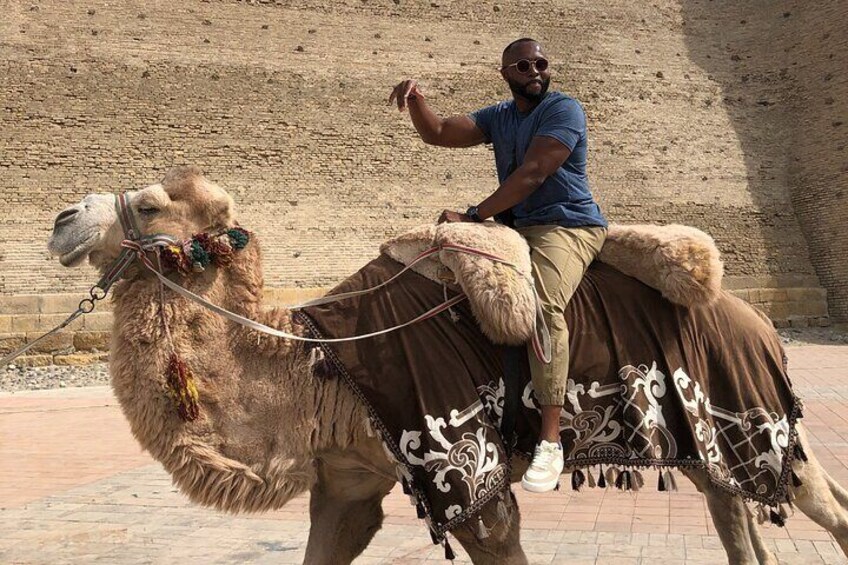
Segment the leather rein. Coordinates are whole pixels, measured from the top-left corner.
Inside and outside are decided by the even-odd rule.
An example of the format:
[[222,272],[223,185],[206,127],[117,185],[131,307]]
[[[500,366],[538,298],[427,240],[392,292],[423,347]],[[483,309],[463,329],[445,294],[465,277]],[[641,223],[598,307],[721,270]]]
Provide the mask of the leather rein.
[[[162,247],[180,244],[175,238],[164,234],[142,236],[130,205],[128,193],[119,193],[115,198],[115,207],[125,238],[121,243],[122,250],[97,283],[89,289],[89,297],[81,300],[76,310],[57,326],[32,342],[1,359],[0,367],[5,367],[9,362],[30,349],[49,336],[68,326],[77,318],[94,310],[98,301],[103,300],[114,283],[118,281],[126,270],[136,259],[157,277],[161,285],[240,325],[277,337],[304,342],[323,343],[344,342],[365,339],[392,332],[436,316],[467,298],[463,292],[448,299],[446,285],[444,285],[445,298],[443,302],[411,320],[379,331],[343,338],[318,339],[301,336],[279,330],[231,312],[184,288],[166,277],[162,272],[158,252]],[[516,265],[499,257],[473,248],[450,244],[442,244],[423,251],[400,271],[389,279],[371,288],[321,297],[284,308],[291,311],[334,302],[373,292],[391,283],[419,262],[442,251],[465,253],[482,257],[508,266],[521,273]],[[550,336],[541,312],[538,294],[536,300],[536,321],[532,342],[535,354],[543,363],[549,363],[551,358]],[[148,256],[149,251],[155,251],[158,265],[154,265]],[[160,292],[160,298],[164,301],[164,293]],[[531,287],[535,289],[530,279]]]

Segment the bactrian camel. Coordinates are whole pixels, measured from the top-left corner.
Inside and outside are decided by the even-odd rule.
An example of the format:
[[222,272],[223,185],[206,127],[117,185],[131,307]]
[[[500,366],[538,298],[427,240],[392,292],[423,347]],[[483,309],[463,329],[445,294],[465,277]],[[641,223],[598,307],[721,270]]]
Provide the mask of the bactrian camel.
[[[230,512],[252,512],[278,509],[294,497],[309,490],[311,527],[304,562],[312,564],[347,564],[364,550],[383,522],[381,502],[398,480],[379,440],[367,431],[365,409],[339,379],[321,379],[312,374],[308,349],[301,344],[246,329],[170,291],[161,294],[159,281],[136,261],[113,288],[114,320],[109,360],[112,387],[137,441],[170,473],[181,492],[197,503]],[[178,239],[237,225],[232,198],[192,167],[170,171],[162,182],[129,193],[129,204],[143,234],[164,233]],[[254,236],[246,247],[232,256],[228,268],[211,267],[185,277],[180,284],[210,301],[242,316],[297,334],[303,330],[292,322],[288,310],[262,308],[263,279],[259,241]],[[86,260],[103,271],[120,253],[124,234],[115,209],[113,193],[92,194],[58,214],[49,247],[65,267],[74,267]],[[703,471],[682,470],[704,495],[730,563],[776,563],[743,499],[713,487]],[[798,430],[808,461],[795,460],[792,468],[804,484],[794,490],[794,505],[833,535],[848,555],[848,493],[821,468],[802,430]],[[519,512],[513,496],[507,499],[508,520],[500,520],[483,540],[471,523],[451,532],[476,563],[527,563],[519,535]],[[170,342],[197,376],[201,417],[189,424],[179,417],[166,390],[165,376],[171,353]],[[512,481],[521,478],[527,461],[515,459]],[[495,514],[494,502],[484,509],[483,516]],[[159,315],[160,299],[164,307],[164,326]]]

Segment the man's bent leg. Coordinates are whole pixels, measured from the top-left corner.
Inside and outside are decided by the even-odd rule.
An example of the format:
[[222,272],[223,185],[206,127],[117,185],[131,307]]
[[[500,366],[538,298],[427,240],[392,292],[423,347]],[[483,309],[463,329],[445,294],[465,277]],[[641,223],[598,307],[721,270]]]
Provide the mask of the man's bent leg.
[[534,277],[544,317],[551,336],[551,362],[546,365],[536,358],[531,346],[530,351],[531,376],[536,397],[541,407],[542,423],[540,438],[533,461],[522,482],[523,488],[536,492],[546,492],[556,485],[563,466],[563,456],[560,444],[560,417],[565,398],[568,376],[569,354],[569,335],[565,317],[567,304],[589,266],[600,250],[606,235],[606,229],[598,227],[574,228],[564,228],[557,226],[534,226],[518,230],[526,238],[531,250],[531,259]]

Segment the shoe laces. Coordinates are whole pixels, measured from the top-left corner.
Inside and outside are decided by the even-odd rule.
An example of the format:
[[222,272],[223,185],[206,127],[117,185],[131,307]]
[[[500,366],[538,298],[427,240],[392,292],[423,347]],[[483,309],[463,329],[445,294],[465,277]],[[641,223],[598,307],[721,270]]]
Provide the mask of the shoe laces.
[[538,469],[547,469],[559,450],[555,444],[546,446],[538,445],[536,446],[531,466]]

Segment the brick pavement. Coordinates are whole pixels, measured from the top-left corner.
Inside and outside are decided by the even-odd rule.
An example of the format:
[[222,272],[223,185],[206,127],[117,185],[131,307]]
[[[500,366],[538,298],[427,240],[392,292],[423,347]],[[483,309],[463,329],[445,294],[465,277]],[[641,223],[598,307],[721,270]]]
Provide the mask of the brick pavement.
[[[112,395],[106,387],[0,395],[0,563],[162,563],[188,559],[206,563],[301,563],[308,533],[308,496],[297,498],[280,511],[259,516],[233,517],[190,505],[171,485],[168,475],[136,445]],[[532,563],[607,564],[641,563],[716,564],[726,560],[700,495],[679,475],[680,492],[662,494],[649,487],[637,493],[594,490],[530,495],[517,490],[523,517],[522,540]],[[848,485],[848,384],[843,367],[848,366],[848,346],[805,346],[788,348],[795,387],[806,400],[805,422],[818,459],[838,481]],[[431,545],[427,533],[402,494],[396,490],[385,499],[386,524],[357,563],[442,562],[442,549]],[[764,534],[783,564],[848,563],[830,536],[800,514],[790,519],[786,528],[763,527]],[[467,561],[459,545],[454,544],[460,562]],[[647,475],[646,484],[655,484],[655,476]]]

